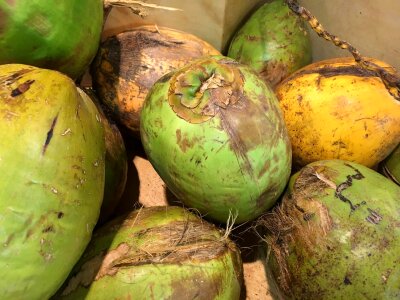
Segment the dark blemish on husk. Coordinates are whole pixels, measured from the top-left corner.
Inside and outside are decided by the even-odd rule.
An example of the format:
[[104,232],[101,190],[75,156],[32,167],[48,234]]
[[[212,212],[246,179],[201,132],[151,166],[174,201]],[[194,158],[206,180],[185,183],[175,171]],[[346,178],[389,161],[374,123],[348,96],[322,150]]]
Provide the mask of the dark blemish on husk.
[[75,114],[78,119],[80,119],[80,116],[79,111],[81,107],[81,103],[79,102],[77,106]]
[[300,207],[297,203],[294,203],[294,207],[299,211],[304,214],[305,213],[306,213],[304,209]]
[[366,216],[366,221],[367,221],[373,224],[379,224],[380,222],[383,218],[380,214],[373,210],[369,208],[367,208],[370,214],[367,218]]
[[346,275],[343,281],[344,284],[347,285],[351,285],[352,283],[350,279],[349,279],[347,275]]
[[297,97],[297,100],[299,104],[301,104],[303,99],[303,96],[299,94]]
[[42,155],[44,155],[51,140],[53,136],[53,132],[58,119],[58,113],[55,118],[53,120],[50,128],[48,132],[47,133],[46,139],[44,144],[43,147],[42,151]]
[[303,214],[303,220],[307,222],[311,220],[315,215],[315,213],[309,213],[307,212]]
[[284,79],[289,75],[287,67],[287,65],[279,61],[273,61],[272,60],[265,62],[265,63],[259,73],[259,74],[264,81],[271,85],[272,88],[274,88]]
[[177,129],[176,132],[176,140],[177,144],[181,150],[181,151],[185,153],[188,149],[192,148],[197,145],[198,146],[200,146],[202,143],[202,138],[200,137],[196,137],[196,136],[191,139],[190,139],[185,135],[183,135],[180,129]]
[[[224,274],[217,274],[211,277],[209,276],[205,276],[207,273],[203,270],[195,270],[192,275],[185,280],[172,280],[171,285],[172,293],[170,299],[205,299],[216,299],[220,297],[221,290],[226,289],[225,282]],[[200,278],[203,280],[198,280]]]
[[334,66],[336,67],[329,66],[325,66],[320,68],[303,70],[299,71],[296,73],[296,77],[301,77],[302,75],[309,74],[314,74],[316,73],[323,77],[327,78],[335,76],[339,76],[348,75],[359,77],[379,77],[377,73],[371,70],[365,69],[366,68],[361,68],[356,65],[352,65],[354,66]]
[[258,175],[259,178],[262,178],[265,174],[270,168],[270,162],[271,161],[267,160],[264,165],[260,171]]
[[382,275],[381,277],[384,284],[386,284],[392,272],[392,269],[387,269]]
[[241,168],[243,167],[247,174],[253,177],[253,169],[249,158],[247,154],[248,150],[244,142],[238,134],[237,128],[233,127],[229,120],[228,114],[225,113],[223,109],[218,109],[221,120],[224,129],[230,138],[230,143],[239,161],[239,156],[243,160],[243,164],[238,161]]
[[14,238],[15,234],[13,232],[12,234],[8,236],[7,240],[4,242],[3,246],[6,247],[7,247]]
[[54,228],[53,225],[50,225],[48,226],[41,231],[44,233],[54,232]]
[[346,190],[347,188],[351,187],[353,183],[353,179],[356,180],[361,180],[365,178],[361,172],[357,169],[350,165],[346,163],[345,164],[346,166],[351,168],[357,173],[353,175],[347,175],[347,178],[345,182],[339,184],[336,188],[335,193],[335,197],[338,198],[342,201],[349,204],[350,205],[351,213],[353,212],[362,205],[364,205],[367,203],[364,201],[359,204],[355,204],[355,206],[352,201],[343,195],[342,192]]
[[19,79],[25,74],[34,71],[31,69],[23,69],[14,73],[7,78],[6,78],[4,82],[6,85],[10,85],[15,82],[15,81]]
[[57,213],[57,218],[60,219],[64,217],[64,213],[60,211],[60,212]]
[[249,41],[259,41],[263,38],[261,36],[251,35],[245,35],[245,39]]
[[19,85],[16,89],[12,90],[11,95],[11,97],[15,97],[20,95],[24,93],[29,90],[30,86],[36,81],[34,80],[29,80]]
[[170,72],[164,75],[156,81],[158,82],[156,83],[164,83],[170,80],[174,73],[175,72]]

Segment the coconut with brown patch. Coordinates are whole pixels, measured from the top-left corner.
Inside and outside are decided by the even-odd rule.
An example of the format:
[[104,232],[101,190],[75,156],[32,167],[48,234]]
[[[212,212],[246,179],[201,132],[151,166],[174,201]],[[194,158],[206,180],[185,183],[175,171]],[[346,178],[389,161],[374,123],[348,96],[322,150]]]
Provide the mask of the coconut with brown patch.
[[92,231],[98,219],[104,189],[105,157],[104,132],[99,113],[92,101],[82,90],[78,89],[70,78],[58,72],[25,65],[0,65],[0,244],[0,291],[1,299],[48,299],[64,281],[90,241]]
[[400,201],[400,187],[373,170],[358,164],[340,160],[328,160],[309,164],[291,178],[287,191],[281,203],[271,212],[260,218],[258,228],[265,230],[266,251],[268,255],[266,263],[271,276],[271,283],[277,283],[284,299],[396,299],[400,297]]
[[98,93],[101,101],[108,106],[117,120],[137,135],[139,129],[140,112],[145,98],[150,88],[159,78],[173,70],[182,67],[193,59],[211,55],[219,55],[218,51],[208,43],[191,34],[169,28],[146,25],[138,27],[107,38],[101,45],[96,59],[93,65],[92,72],[94,86]]
[[253,13],[243,26],[237,31],[230,44],[227,56],[231,57],[254,68],[259,75],[269,84],[274,87],[293,72],[310,63],[312,59],[312,51],[310,38],[304,23],[301,18],[291,11],[286,5],[284,0],[273,0],[266,3]]
[[286,129],[277,100],[273,92],[252,69],[224,56],[215,56],[196,60],[182,68],[163,77],[155,83],[146,100],[141,115],[141,135],[144,148],[149,159],[170,190],[186,205],[197,209],[208,218],[223,222],[227,221],[231,213],[237,215],[236,222],[251,221],[273,206],[284,189],[290,174],[291,166],[291,148]]
[[108,223],[95,232],[92,242],[68,279],[57,295],[56,299],[97,299],[205,299],[239,299],[243,277],[242,263],[239,250],[233,242],[227,237],[228,232],[224,232],[190,212],[180,207],[152,207],[137,210]]

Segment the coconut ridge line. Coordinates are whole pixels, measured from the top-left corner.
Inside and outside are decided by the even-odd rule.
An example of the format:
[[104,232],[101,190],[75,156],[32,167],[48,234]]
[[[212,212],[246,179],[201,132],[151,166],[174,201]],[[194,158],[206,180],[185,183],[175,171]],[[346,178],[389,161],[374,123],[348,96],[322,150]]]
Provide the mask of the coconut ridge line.
[[378,65],[370,61],[359,52],[356,48],[346,41],[342,40],[338,37],[326,31],[315,16],[312,15],[310,11],[303,7],[299,5],[298,0],[285,0],[286,3],[291,10],[302,18],[309,23],[310,27],[321,37],[328,41],[331,41],[334,45],[343,49],[348,50],[355,60],[362,68],[373,72],[376,76],[380,77],[383,82],[391,95],[398,101],[400,101],[400,76],[396,71],[396,74],[391,73],[386,70]]

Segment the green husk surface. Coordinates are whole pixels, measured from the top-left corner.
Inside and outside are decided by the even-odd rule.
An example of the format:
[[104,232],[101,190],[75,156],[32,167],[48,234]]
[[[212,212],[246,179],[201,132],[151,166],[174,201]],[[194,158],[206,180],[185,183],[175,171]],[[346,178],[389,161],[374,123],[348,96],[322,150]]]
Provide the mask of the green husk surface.
[[1,65],[0,70],[0,167],[1,171],[0,176],[0,291],[1,299],[47,299],[55,292],[65,279],[83,252],[89,241],[98,217],[104,189],[104,159],[105,153],[104,134],[98,111],[87,95],[76,87],[73,81],[59,72],[41,69],[25,65]]
[[290,174],[291,164],[291,149],[282,115],[275,95],[251,69],[223,56],[216,56],[197,60],[183,68],[161,78],[153,87],[146,99],[141,115],[141,135],[144,148],[149,159],[170,190],[186,205],[197,209],[208,218],[223,222],[227,221],[230,214],[237,215],[236,223],[252,220],[274,205],[285,186]]

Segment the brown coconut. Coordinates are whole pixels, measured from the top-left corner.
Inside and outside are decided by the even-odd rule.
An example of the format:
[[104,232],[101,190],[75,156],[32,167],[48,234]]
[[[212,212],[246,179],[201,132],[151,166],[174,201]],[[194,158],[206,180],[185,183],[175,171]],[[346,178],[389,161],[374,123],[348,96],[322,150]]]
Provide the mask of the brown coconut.
[[177,68],[181,68],[193,59],[205,56],[221,54],[213,46],[191,34],[169,28],[146,25],[108,37],[101,45],[92,68],[93,83],[102,102],[110,108],[117,120],[135,134],[139,132],[139,122],[142,105],[149,90],[159,78]]

